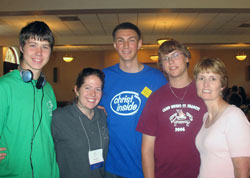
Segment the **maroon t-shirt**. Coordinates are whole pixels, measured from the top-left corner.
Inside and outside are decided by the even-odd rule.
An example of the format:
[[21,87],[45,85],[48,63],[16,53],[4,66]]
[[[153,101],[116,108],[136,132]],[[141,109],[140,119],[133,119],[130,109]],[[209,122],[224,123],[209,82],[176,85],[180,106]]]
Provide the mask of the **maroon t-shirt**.
[[171,92],[169,83],[159,89],[150,96],[139,120],[136,130],[145,134],[157,137],[155,138],[155,177],[160,178],[196,178],[199,172],[200,160],[199,153],[195,146],[195,138],[202,125],[202,120],[203,116],[206,111],[206,107],[202,99],[197,96],[195,84],[193,80],[187,87],[179,89],[173,87]]

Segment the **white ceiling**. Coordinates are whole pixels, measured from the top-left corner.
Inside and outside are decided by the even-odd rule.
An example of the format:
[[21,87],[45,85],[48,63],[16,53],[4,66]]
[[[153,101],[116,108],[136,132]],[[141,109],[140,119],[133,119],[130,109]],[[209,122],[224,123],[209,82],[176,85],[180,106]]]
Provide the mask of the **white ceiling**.
[[[170,9],[165,8],[161,9],[150,8],[144,9],[124,9],[119,9],[73,9],[55,10],[23,11],[13,10],[9,11],[0,9],[0,46],[18,46],[18,35],[21,28],[29,22],[36,20],[45,21],[50,27],[55,35],[56,43],[55,50],[64,50],[67,48],[71,48],[75,50],[104,50],[112,48],[112,39],[111,34],[114,27],[121,22],[129,21],[137,25],[140,29],[143,35],[144,48],[153,49],[157,48],[156,39],[166,37],[176,39],[193,47],[203,48],[218,46],[222,47],[245,48],[249,48],[250,40],[250,7],[242,8],[218,9],[214,8]],[[77,17],[78,21],[62,21],[60,17]],[[243,24],[249,27],[239,27]]]

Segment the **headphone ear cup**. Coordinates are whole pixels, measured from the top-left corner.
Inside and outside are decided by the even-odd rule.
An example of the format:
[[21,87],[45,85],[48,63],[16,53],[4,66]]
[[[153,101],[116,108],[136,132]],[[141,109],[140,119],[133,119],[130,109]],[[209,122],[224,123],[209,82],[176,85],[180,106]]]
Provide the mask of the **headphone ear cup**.
[[33,74],[31,70],[20,70],[20,75],[22,79],[25,83],[31,82],[33,78]]
[[38,79],[37,81],[36,88],[39,89],[43,88],[46,83],[46,81],[45,77],[41,74]]

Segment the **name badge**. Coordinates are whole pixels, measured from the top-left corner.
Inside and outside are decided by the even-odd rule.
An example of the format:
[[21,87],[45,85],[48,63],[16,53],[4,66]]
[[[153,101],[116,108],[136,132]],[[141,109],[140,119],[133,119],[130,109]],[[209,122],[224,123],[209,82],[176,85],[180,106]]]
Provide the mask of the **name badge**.
[[104,162],[103,155],[103,149],[96,149],[98,150],[93,150],[88,152],[89,160],[89,162],[91,170],[97,169],[102,167]]

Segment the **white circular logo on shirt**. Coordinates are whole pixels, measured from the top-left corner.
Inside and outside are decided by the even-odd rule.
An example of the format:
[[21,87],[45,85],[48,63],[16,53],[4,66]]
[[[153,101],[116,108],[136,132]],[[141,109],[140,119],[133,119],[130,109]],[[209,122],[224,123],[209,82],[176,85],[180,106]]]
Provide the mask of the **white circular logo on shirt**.
[[112,111],[119,115],[126,116],[132,115],[136,113],[139,109],[141,104],[141,100],[138,93],[130,91],[124,91],[120,93],[119,93],[113,97],[110,103],[110,108],[111,106]]

